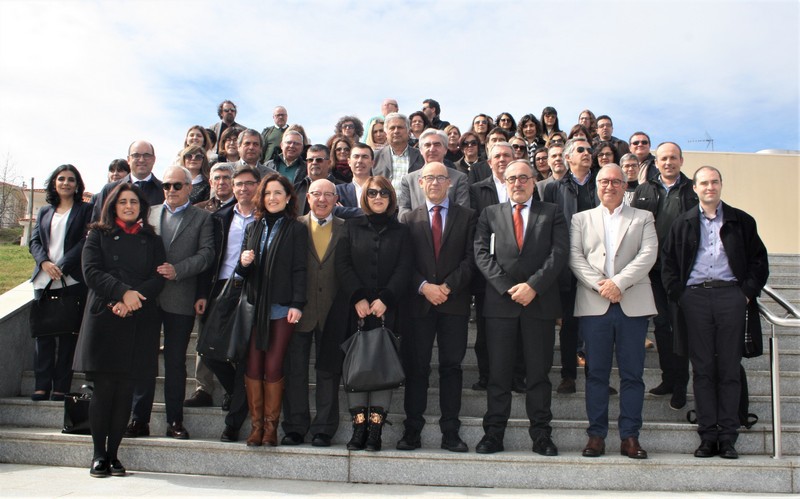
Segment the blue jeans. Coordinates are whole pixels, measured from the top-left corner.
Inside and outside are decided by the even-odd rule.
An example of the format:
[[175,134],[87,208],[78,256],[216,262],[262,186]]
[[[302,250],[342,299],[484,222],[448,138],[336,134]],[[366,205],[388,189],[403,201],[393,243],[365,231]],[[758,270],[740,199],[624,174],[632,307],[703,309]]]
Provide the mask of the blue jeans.
[[585,316],[580,318],[580,326],[585,343],[587,375],[585,395],[587,416],[589,422],[588,435],[606,438],[608,430],[609,380],[614,352],[616,356],[620,379],[620,413],[618,422],[620,438],[639,437],[639,431],[642,425],[642,413],[644,394],[643,374],[645,354],[644,340],[646,336],[648,321],[648,317],[627,317],[619,304],[611,304],[607,312],[601,316]]

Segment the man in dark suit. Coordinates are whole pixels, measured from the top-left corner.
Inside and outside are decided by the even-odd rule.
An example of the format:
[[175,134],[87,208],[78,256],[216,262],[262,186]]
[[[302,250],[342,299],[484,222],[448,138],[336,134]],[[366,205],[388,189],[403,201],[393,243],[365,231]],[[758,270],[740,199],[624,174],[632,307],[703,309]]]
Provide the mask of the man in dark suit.
[[236,105],[231,100],[225,100],[219,104],[217,112],[221,121],[215,123],[208,128],[215,133],[217,142],[215,152],[219,153],[222,146],[224,153],[224,146],[221,142],[222,134],[227,128],[232,127],[247,128],[235,121],[237,113]]
[[484,313],[486,319],[490,374],[487,390],[487,410],[483,419],[485,435],[475,449],[477,453],[486,454],[502,451],[504,434],[511,408],[511,390],[514,360],[518,349],[522,350],[526,367],[526,408],[530,423],[529,433],[533,441],[533,451],[544,456],[555,456],[559,452],[551,437],[551,387],[549,372],[552,365],[556,319],[562,314],[557,280],[560,272],[567,262],[569,239],[566,222],[557,205],[532,201],[535,186],[534,171],[525,160],[515,160],[508,165],[504,172],[509,202],[487,207],[481,214],[477,227],[474,246],[476,265],[486,279]]
[[161,183],[152,173],[156,158],[152,144],[145,141],[135,141],[129,146],[127,159],[131,169],[130,174],[116,182],[106,184],[96,198],[92,214],[92,221],[99,221],[101,215],[103,203],[112,189],[122,182],[133,183],[139,187],[150,206],[154,206],[163,203],[164,199]]
[[307,193],[310,192],[310,185],[317,180],[324,179],[328,180],[336,185],[343,182],[334,177],[330,172],[332,165],[330,157],[330,151],[328,147],[322,144],[316,144],[309,147],[306,154],[307,175],[294,183],[295,194],[297,199],[296,208],[297,215],[306,215],[310,210],[312,205],[308,201]]
[[397,445],[398,450],[411,450],[421,447],[421,432],[425,423],[424,414],[427,404],[427,393],[433,344],[436,339],[439,351],[440,402],[441,416],[439,423],[443,435],[441,448],[455,452],[467,452],[468,448],[459,436],[462,383],[462,363],[466,350],[470,300],[470,284],[474,266],[473,246],[476,217],[474,210],[460,206],[448,198],[449,176],[457,171],[446,168],[442,162],[429,163],[422,169],[417,188],[424,192],[426,203],[401,216],[401,221],[409,226],[415,257],[415,266],[411,281],[412,292],[408,307],[411,322],[403,340],[403,359],[406,376],[405,405],[406,418],[404,435]]
[[[243,278],[233,271],[238,263],[246,227],[254,221],[254,205],[253,198],[260,180],[259,171],[248,167],[240,167],[233,172],[233,192],[236,202],[225,206],[211,216],[214,229],[214,244],[216,259],[212,267],[205,272],[198,283],[198,297],[201,313],[210,308],[225,286],[228,280],[233,279],[232,285],[237,289],[242,290]],[[225,427],[219,439],[224,442],[238,442],[240,429],[249,414],[244,385],[246,362],[232,363],[205,357],[203,361],[217,378],[231,399],[225,419]],[[208,334],[203,323],[200,335]]]
[[[165,202],[150,210],[149,221],[163,240],[166,253],[166,261],[156,269],[167,281],[159,297],[164,334],[165,401],[168,426],[167,436],[178,439],[189,439],[189,433],[183,426],[183,405],[186,381],[186,353],[196,314],[200,312],[196,293],[198,286],[198,276],[212,265],[214,258],[213,226],[209,212],[190,205],[191,173],[183,167],[175,166],[167,169],[164,178]],[[149,423],[155,391],[156,381],[155,377],[137,382],[134,389],[132,422],[126,431],[126,436],[133,437],[149,435]]]
[[419,150],[409,146],[408,142],[409,136],[409,122],[407,117],[399,113],[391,113],[386,116],[384,127],[387,133],[388,145],[380,150],[375,155],[372,174],[376,176],[380,175],[389,179],[397,192],[401,190],[401,180],[404,175],[410,172],[421,169],[424,165],[424,160]]
[[298,219],[309,228],[307,300],[300,322],[297,325],[289,343],[284,363],[285,388],[283,409],[284,419],[282,426],[285,433],[281,445],[298,445],[304,442],[305,434],[310,431],[313,436],[311,444],[316,447],[329,447],[338,427],[339,421],[338,397],[339,375],[316,368],[316,413],[312,422],[310,415],[309,400],[309,368],[312,340],[315,344],[318,359],[325,322],[338,288],[335,270],[335,252],[338,241],[344,231],[344,221],[332,214],[337,201],[335,185],[330,180],[320,179],[310,184],[306,198],[311,211]]
[[373,151],[368,145],[359,142],[353,145],[348,162],[354,177],[350,183],[336,185],[338,200],[334,213],[337,217],[345,219],[363,215],[360,205],[360,200],[363,187],[371,176],[373,164]]
[[[761,342],[761,326],[756,298],[767,281],[769,272],[767,250],[758,234],[755,220],[749,214],[721,202],[722,174],[713,166],[702,166],[694,173],[693,188],[699,199],[699,208],[691,208],[674,221],[661,251],[663,283],[671,302],[677,303],[685,321],[675,321],[686,326],[676,331],[683,345],[687,344],[693,372],[693,381],[700,445],[695,451],[695,457],[706,458],[716,455],[728,459],[739,458],[735,447],[740,423],[738,415],[741,390],[740,368],[744,344],[748,334],[758,346]],[[756,346],[751,356],[760,354]]]

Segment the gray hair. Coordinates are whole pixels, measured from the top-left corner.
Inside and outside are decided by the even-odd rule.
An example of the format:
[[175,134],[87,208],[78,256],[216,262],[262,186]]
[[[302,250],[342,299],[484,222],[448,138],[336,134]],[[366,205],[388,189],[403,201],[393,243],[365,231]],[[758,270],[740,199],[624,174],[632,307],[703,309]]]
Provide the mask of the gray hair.
[[493,151],[496,147],[501,146],[505,147],[511,150],[512,156],[513,158],[513,149],[510,143],[503,141],[502,142],[498,142],[494,143],[489,151],[489,158],[491,158],[493,154]]
[[447,146],[448,138],[446,134],[442,131],[434,128],[428,128],[422,132],[419,138],[419,142],[421,143],[423,139],[429,136],[434,135],[438,136],[445,147]]
[[408,117],[398,112],[390,113],[384,117],[384,122],[386,127],[388,127],[390,120],[403,120],[407,129],[410,129],[410,123]]
[[283,135],[281,141],[282,144],[285,141],[288,136],[292,135],[296,135],[301,138],[300,139],[301,144],[305,144],[305,139],[303,135],[303,134],[296,130],[287,130]]
[[237,140],[237,146],[241,146],[245,136],[257,136],[259,141],[260,146],[263,150],[264,144],[262,135],[257,130],[253,129],[245,129],[238,135]]
[[186,184],[192,184],[192,175],[190,171],[186,167],[177,165],[174,165],[169,167],[165,170],[164,175],[166,177],[172,172],[176,170],[182,171],[184,175]]
[[627,153],[621,157],[619,161],[620,165],[630,160],[636,161],[636,162],[638,166],[639,162],[638,158],[635,154],[631,153]]
[[227,172],[232,176],[235,168],[234,163],[226,162],[221,163],[217,163],[209,170],[212,175],[215,171],[219,171],[221,170]]
[[534,169],[528,160],[522,159],[515,159],[517,160],[513,160],[506,165],[506,170],[507,172],[508,168],[515,164],[520,163],[524,164],[525,165],[529,168],[532,175],[536,174],[535,173]]
[[591,147],[591,142],[587,139],[582,137],[570,139],[565,143],[563,153],[565,157],[572,154],[572,151],[578,146],[574,145],[578,142],[585,142],[589,144],[589,147]]
[[620,166],[615,163],[610,163],[603,166],[598,172],[596,181],[599,183],[600,179],[600,174],[605,170],[612,169],[618,171],[624,182],[627,177]]

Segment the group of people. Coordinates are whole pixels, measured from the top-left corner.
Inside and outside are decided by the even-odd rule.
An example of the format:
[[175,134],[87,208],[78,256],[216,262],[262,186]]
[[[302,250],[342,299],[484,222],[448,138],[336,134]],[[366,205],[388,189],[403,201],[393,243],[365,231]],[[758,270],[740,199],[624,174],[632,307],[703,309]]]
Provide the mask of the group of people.
[[[694,455],[736,458],[741,353],[745,332],[761,335],[755,299],[768,277],[767,254],[751,216],[720,201],[722,174],[712,166],[699,167],[691,180],[681,173],[682,151],[676,143],[664,142],[651,154],[649,135],[636,131],[628,143],[612,136],[611,118],[584,110],[568,136],[559,130],[556,110],[545,107],[541,120],[526,114],[518,125],[509,113],[501,113],[492,129],[488,115],[478,115],[465,133],[440,118],[440,104],[428,98],[418,114],[421,129],[388,98],[366,128],[354,115],[341,118],[327,144],[310,144],[301,126],[288,126],[286,108],[275,107],[274,124],[260,132],[236,124],[236,105],[224,100],[215,126],[190,128],[183,150],[159,180],[152,173],[156,160],[154,146],[144,140],[131,143],[126,160],[116,160],[109,166],[109,183],[88,203],[83,202],[84,183],[74,165],[59,166],[47,181],[47,205],[40,211],[30,247],[36,261],[33,284],[39,294],[49,282],[86,298],[80,333],[36,339],[36,400],[62,400],[71,383],[72,370],[84,372],[94,385],[90,414],[94,451],[91,476],[125,475],[117,454],[122,439],[149,436],[162,329],[167,437],[188,439],[182,407],[211,405],[215,377],[224,390],[225,425],[220,440],[234,443],[249,415],[251,423],[247,446],[278,445],[278,425],[283,411],[281,445],[330,446],[339,425],[339,386],[344,355],[341,345],[360,328],[386,327],[403,338],[399,354],[406,374],[404,432],[396,447],[401,450],[420,449],[434,341],[438,346],[441,448],[455,452],[469,451],[459,434],[463,364],[472,303],[475,309],[479,378],[472,387],[488,393],[483,436],[474,451],[487,454],[502,451],[513,391],[524,393],[533,452],[549,457],[559,453],[551,435],[551,382],[556,325],[560,326],[561,381],[557,393],[575,393],[579,359],[585,362],[588,441],[582,455],[595,458],[605,453],[612,360],[615,353],[620,374],[620,454],[639,460],[648,457],[639,442],[645,388],[643,378],[647,321],[653,316],[663,381],[649,393],[667,395],[674,410],[685,406],[690,359],[701,443]],[[231,294],[246,302],[251,326],[229,357],[198,356],[196,392],[185,401],[187,347],[197,319],[200,338],[216,336],[221,323],[204,319]],[[379,451],[393,389],[346,393],[353,431],[347,449]],[[316,410],[312,420],[308,397],[312,343],[316,353]],[[362,132],[374,143],[377,123],[385,137],[379,148],[360,141]]]

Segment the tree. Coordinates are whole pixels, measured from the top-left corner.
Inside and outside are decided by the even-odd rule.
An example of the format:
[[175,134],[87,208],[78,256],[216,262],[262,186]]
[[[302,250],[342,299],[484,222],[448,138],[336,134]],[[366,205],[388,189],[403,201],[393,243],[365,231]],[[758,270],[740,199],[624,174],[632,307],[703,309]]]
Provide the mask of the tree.
[[23,188],[16,183],[22,179],[16,173],[11,157],[8,153],[5,158],[0,164],[0,228],[14,227],[18,226],[19,220],[24,216],[27,203]]

